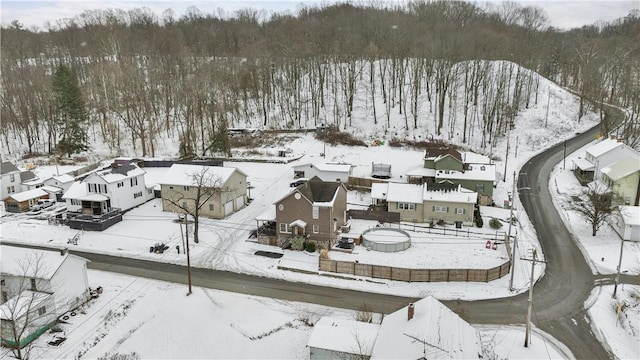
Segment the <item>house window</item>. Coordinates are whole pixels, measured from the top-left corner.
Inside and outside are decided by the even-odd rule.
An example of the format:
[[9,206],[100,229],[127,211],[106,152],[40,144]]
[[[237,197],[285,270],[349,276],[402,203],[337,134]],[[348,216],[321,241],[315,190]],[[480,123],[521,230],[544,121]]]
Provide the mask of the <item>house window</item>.
[[319,219],[319,207],[317,206],[313,206],[312,211],[312,218],[315,219]]
[[287,223],[280,223],[279,226],[280,232],[283,233],[290,233],[290,231]]
[[139,198],[137,197],[142,197],[142,192],[138,192],[133,194],[134,195],[134,199]]
[[209,211],[214,211],[214,204],[209,204]]
[[187,208],[187,203],[188,202],[184,201],[182,203],[182,208],[185,209]]
[[98,184],[100,194],[101,193],[107,193],[107,185],[105,184]]
[[130,179],[131,187],[136,186],[138,185],[138,181],[137,177],[133,177]]
[[8,300],[8,293],[6,291],[2,291],[1,293],[2,299],[2,303],[7,302]]
[[7,189],[8,193],[14,193],[15,191],[15,190],[14,186],[8,186]]
[[484,192],[485,189],[484,184],[475,184],[475,191],[478,192]]
[[124,182],[118,182],[117,185],[118,189],[119,188],[124,186]]
[[448,212],[448,207],[444,206],[434,206],[433,209],[434,212],[441,212],[445,213]]
[[188,192],[189,190],[189,186],[183,186],[183,190]]
[[313,233],[315,234],[319,233],[319,225],[313,225],[312,228]]
[[38,314],[39,316],[43,316],[46,312],[46,310],[45,306],[38,308]]
[[169,186],[169,189],[172,190],[173,190],[173,186]]
[[10,182],[14,182],[15,180],[15,176],[14,174],[10,174]]
[[397,209],[402,210],[409,210],[414,211],[415,209],[415,204],[413,203],[397,203]]
[[5,286],[5,281],[6,280],[2,279],[0,281],[0,286]]
[[30,280],[31,284],[31,290],[36,290],[36,280],[35,278],[31,278]]
[[465,209],[463,208],[456,208],[456,214],[461,215],[463,215],[465,213]]
[[71,199],[71,204],[73,205],[77,205],[77,206],[81,205],[81,201],[77,199]]

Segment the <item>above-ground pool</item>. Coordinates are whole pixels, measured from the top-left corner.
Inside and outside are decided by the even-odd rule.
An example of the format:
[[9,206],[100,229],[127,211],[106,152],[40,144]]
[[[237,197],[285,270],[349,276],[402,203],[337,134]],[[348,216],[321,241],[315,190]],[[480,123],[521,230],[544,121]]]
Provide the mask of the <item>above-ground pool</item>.
[[408,249],[411,245],[411,239],[409,234],[405,231],[399,229],[389,228],[374,228],[367,230],[362,233],[363,245],[368,249],[383,252],[399,252]]

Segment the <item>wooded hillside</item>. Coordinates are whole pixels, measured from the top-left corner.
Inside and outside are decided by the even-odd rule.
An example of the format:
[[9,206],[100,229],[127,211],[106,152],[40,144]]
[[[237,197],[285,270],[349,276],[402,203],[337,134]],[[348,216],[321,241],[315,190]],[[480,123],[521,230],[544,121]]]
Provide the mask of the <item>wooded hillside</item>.
[[[167,136],[180,142],[181,154],[205,154],[228,127],[256,127],[266,129],[312,128],[320,124],[332,124],[348,132],[355,104],[363,107],[372,126],[387,131],[391,112],[403,115],[405,136],[409,129],[421,129],[420,136],[451,137],[452,122],[464,122],[463,143],[471,136],[482,136],[482,143],[504,135],[518,112],[541,100],[536,96],[542,76],[581,94],[576,116],[577,121],[588,109],[605,114],[598,103],[605,101],[631,110],[621,132],[632,146],[640,145],[640,15],[637,11],[620,20],[564,31],[550,28],[542,10],[509,3],[484,9],[468,2],[419,1],[395,5],[341,4],[302,8],[296,16],[277,14],[267,18],[260,12],[248,9],[231,14],[204,14],[194,7],[179,19],[169,8],[159,18],[148,9],[91,11],[52,26],[47,33],[23,29],[18,22],[1,30],[2,106],[0,115],[3,153],[53,153],[61,138],[60,110],[52,90],[52,75],[61,64],[70,68],[76,76],[87,107],[85,130],[117,152],[125,138],[141,149],[142,156],[154,156],[159,138]],[[464,112],[446,111],[463,103]]]

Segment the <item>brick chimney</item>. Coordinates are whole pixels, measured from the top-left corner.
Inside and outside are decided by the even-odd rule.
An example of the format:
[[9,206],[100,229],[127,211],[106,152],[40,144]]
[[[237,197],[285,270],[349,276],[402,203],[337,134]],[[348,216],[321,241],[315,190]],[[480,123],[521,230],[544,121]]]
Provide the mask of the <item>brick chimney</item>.
[[412,302],[408,307],[408,321],[412,319],[414,315],[414,305]]

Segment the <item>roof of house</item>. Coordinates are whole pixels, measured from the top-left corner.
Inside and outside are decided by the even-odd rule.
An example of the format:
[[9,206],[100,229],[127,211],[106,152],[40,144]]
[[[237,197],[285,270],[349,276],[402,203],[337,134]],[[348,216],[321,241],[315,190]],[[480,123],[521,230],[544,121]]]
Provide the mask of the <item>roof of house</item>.
[[592,170],[596,169],[593,163],[588,160],[584,158],[579,158],[577,159],[572,161],[574,162],[575,166],[584,171]]
[[85,195],[89,192],[85,183],[80,181],[77,181],[73,183],[72,184],[67,191],[63,194],[62,199],[77,199]]
[[2,174],[2,175],[20,171],[15,165],[10,162],[2,162],[0,165],[0,174]]
[[95,172],[94,174],[98,176],[108,183],[112,183],[122,181],[134,177],[145,174],[145,171],[136,165],[134,164],[125,164]]
[[43,279],[51,279],[59,268],[68,257],[73,257],[87,261],[86,259],[67,253],[63,254],[59,251],[53,251],[33,249],[2,245],[0,248],[0,256],[3,260],[0,264],[0,273],[4,274],[34,278],[35,277]]
[[350,172],[353,166],[353,165],[349,164],[329,163],[319,162],[314,163],[307,163],[294,166],[294,170],[296,169],[310,167],[314,167],[320,171],[346,172]]
[[[435,186],[424,184],[423,200],[430,201],[460,203],[476,203],[478,198],[478,193],[462,187],[463,186],[457,185],[453,190],[448,187],[443,189],[444,184],[440,184]],[[436,190],[431,190],[429,186],[433,186]]]
[[415,167],[408,170],[406,174],[407,176],[426,177],[435,177],[436,173],[436,170],[432,168],[426,168],[422,165],[420,165]]
[[435,359],[476,359],[482,357],[481,340],[478,331],[452,311],[433,297],[429,296],[414,303],[414,313],[412,319],[408,320],[408,306],[384,317],[372,352],[371,359],[410,359],[414,360],[422,358]]
[[32,171],[28,170],[20,173],[21,182],[24,183],[30,180],[36,180],[40,181],[38,178]]
[[34,189],[9,195],[5,200],[9,199],[10,198],[16,201],[16,202],[20,202],[27,201],[31,199],[39,198],[44,196],[48,196],[48,193],[40,188],[38,188]]
[[33,311],[38,308],[49,299],[52,297],[52,294],[43,292],[28,290],[24,290],[1,305],[0,306],[0,318],[6,320],[15,320],[20,318],[28,312]]
[[640,226],[640,206],[635,206],[621,205],[619,207],[620,213],[623,219],[625,225]]
[[585,150],[586,152],[596,158],[616,148],[621,146],[625,146],[624,143],[620,142],[616,139],[607,138],[602,140],[594,145]]
[[462,157],[460,151],[454,149],[447,145],[439,148],[427,149],[425,152],[425,159],[430,159],[437,160],[446,156],[449,155],[462,162]]
[[467,170],[463,171],[451,170],[438,170],[436,173],[436,179],[476,180],[487,181],[495,181],[496,169],[494,164],[470,164]]
[[294,192],[299,192],[310,201],[315,204],[322,203],[326,203],[326,205],[331,205],[339,188],[342,184],[337,182],[323,181],[317,177],[313,177],[308,181],[296,188]]
[[248,176],[238,168],[230,167],[208,166],[184,164],[174,164],[165,174],[162,179],[157,183],[168,185],[196,186],[198,185],[197,181],[200,174],[205,174],[205,176],[211,176],[212,182],[220,182],[220,186],[226,183],[234,172],[238,172],[243,175]]
[[614,181],[616,181],[626,177],[636,172],[640,171],[640,159],[629,157],[618,161],[606,167],[601,170],[607,176]]
[[308,341],[307,346],[310,347],[348,354],[370,356],[379,331],[380,325],[376,324],[332,317],[322,317],[314,326]]
[[466,152],[461,152],[462,161],[466,164],[491,164],[491,160],[488,156],[468,151],[464,151]]
[[371,199],[382,199],[389,202],[410,203],[422,204],[425,200],[432,201],[467,203],[473,203],[477,202],[478,193],[464,188],[459,185],[447,184],[425,184],[421,185],[400,183],[373,183],[371,191]]
[[45,180],[53,179],[54,180],[64,184],[65,183],[73,182],[75,179],[74,177],[68,174],[63,174],[59,175],[53,176]]

